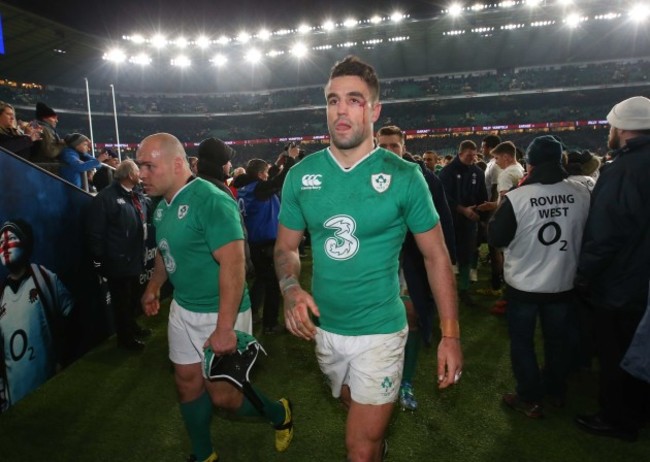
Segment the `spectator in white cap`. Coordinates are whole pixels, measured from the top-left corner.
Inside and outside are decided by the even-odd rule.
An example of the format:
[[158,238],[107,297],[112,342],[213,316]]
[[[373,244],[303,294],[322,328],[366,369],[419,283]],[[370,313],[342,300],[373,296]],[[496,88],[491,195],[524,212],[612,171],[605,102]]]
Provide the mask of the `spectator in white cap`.
[[650,275],[650,216],[648,205],[650,194],[650,99],[638,96],[617,103],[606,117],[611,126],[608,144],[614,150],[614,159],[602,172],[592,194],[592,204],[585,231],[578,269],[578,285],[593,307],[594,339],[600,364],[599,411],[595,414],[577,416],[576,421],[580,428],[595,435],[612,437],[632,441],[637,439],[639,429],[650,418],[650,384],[632,376],[619,365],[629,346],[646,308]]

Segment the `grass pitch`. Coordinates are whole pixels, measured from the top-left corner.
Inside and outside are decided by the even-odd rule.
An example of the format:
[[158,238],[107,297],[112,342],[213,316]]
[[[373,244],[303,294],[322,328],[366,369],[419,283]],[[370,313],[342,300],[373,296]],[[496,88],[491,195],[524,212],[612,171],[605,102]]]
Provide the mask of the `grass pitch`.
[[[596,371],[578,373],[571,378],[567,407],[562,409],[547,408],[546,418],[534,421],[501,406],[500,396],[514,388],[508,353],[508,340],[505,320],[487,313],[492,299],[477,297],[480,308],[461,307],[462,340],[465,359],[463,379],[458,386],[441,392],[435,386],[435,348],[422,351],[414,386],[421,407],[415,412],[395,410],[389,430],[389,462],[446,461],[531,462],[580,461],[598,462],[650,460],[650,440],[647,429],[638,442],[633,444],[586,435],[572,424],[574,414],[596,410]],[[115,339],[109,339],[0,417],[0,462],[48,461],[53,462],[182,462],[190,451],[177,406],[171,367],[167,355],[166,312],[143,322],[155,332],[143,353],[129,353],[115,348]],[[293,401],[295,416],[295,439],[287,452],[278,455],[273,448],[273,429],[263,422],[237,420],[216,412],[212,427],[213,440],[222,462],[282,462],[341,461],[345,459],[344,434],[345,415],[341,406],[330,395],[317,366],[312,344],[289,335],[264,336],[255,332],[270,356],[260,358],[254,372],[253,381],[271,397],[287,396]],[[309,262],[305,262],[303,272],[310,272]],[[486,287],[486,282],[481,280],[475,287]]]

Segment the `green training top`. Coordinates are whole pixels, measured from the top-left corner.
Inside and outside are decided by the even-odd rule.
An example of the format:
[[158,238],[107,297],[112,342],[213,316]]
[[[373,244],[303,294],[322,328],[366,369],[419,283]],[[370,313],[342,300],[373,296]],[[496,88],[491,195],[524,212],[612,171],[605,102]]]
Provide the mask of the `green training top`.
[[[185,309],[196,312],[219,312],[219,280],[220,266],[213,257],[212,252],[233,240],[243,240],[244,236],[237,204],[229,196],[207,181],[196,178],[180,189],[169,204],[162,199],[154,211],[154,221],[157,245],[163,259],[168,276],[174,288],[174,299]],[[238,311],[244,311],[250,308],[250,300],[245,286]]]
[[418,165],[403,160],[389,151],[378,148],[350,169],[343,169],[328,149],[309,155],[289,171],[284,184],[280,217],[281,224],[292,230],[308,229],[312,239],[313,269],[312,292],[320,311],[320,327],[327,331],[344,335],[359,335],[391,333],[401,330],[406,324],[404,305],[399,299],[398,257],[408,227],[413,233],[421,233],[434,228],[439,219],[426,183]]

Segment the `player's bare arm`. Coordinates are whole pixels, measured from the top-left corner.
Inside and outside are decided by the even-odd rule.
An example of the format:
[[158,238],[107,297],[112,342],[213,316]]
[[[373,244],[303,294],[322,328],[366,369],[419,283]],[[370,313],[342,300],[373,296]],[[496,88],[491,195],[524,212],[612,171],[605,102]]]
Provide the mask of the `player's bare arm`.
[[458,382],[462,373],[463,359],[460,343],[460,333],[455,279],[452,270],[451,263],[440,225],[438,224],[432,229],[424,233],[414,234],[418,246],[423,256],[428,280],[438,308],[442,337],[438,347],[437,358],[438,362],[437,369],[439,388],[445,388]]
[[167,275],[162,257],[159,251],[157,252],[154,263],[154,270],[141,299],[141,302],[144,313],[148,316],[153,316],[158,314],[160,307],[160,289],[167,279]]
[[301,288],[299,281],[301,267],[298,248],[303,236],[303,232],[289,229],[280,224],[279,226],[274,253],[274,260],[276,272],[284,300],[285,325],[292,334],[307,340],[312,340],[316,333],[316,328],[310,317],[310,312],[317,316],[321,315],[311,295]]
[[234,331],[234,327],[239,310],[245,282],[245,253],[243,240],[232,241],[213,251],[213,257],[220,264],[219,279],[219,315],[215,329],[206,342],[206,346],[210,345],[216,356],[233,353],[236,347],[236,335]]

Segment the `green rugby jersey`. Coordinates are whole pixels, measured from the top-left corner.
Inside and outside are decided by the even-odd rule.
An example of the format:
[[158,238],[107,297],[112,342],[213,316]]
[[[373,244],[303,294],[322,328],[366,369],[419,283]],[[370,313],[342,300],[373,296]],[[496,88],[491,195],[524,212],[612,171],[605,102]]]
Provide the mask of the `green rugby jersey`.
[[392,333],[401,330],[406,324],[405,310],[399,296],[398,257],[408,227],[414,234],[428,231],[438,223],[438,215],[433,205],[431,195],[418,165],[403,160],[389,151],[378,148],[347,171],[340,166],[328,149],[310,155],[290,169],[283,188],[280,218],[281,224],[292,230],[308,229],[311,235],[313,259],[313,273],[312,292],[320,311],[320,327],[327,331],[344,335],[358,335]]
[[[177,193],[169,205],[165,200],[161,200],[154,213],[154,221],[157,245],[165,264],[166,271],[174,288],[174,299],[185,309],[196,312],[219,312],[219,278],[220,266],[212,256],[212,252],[226,244],[235,240],[243,240],[244,236],[237,204],[226,194],[207,181],[197,178],[188,183]],[[245,286],[239,308],[240,313],[250,308],[249,295]]]

